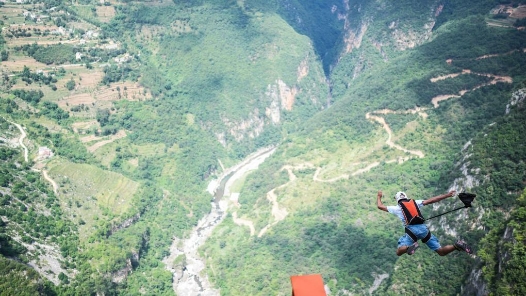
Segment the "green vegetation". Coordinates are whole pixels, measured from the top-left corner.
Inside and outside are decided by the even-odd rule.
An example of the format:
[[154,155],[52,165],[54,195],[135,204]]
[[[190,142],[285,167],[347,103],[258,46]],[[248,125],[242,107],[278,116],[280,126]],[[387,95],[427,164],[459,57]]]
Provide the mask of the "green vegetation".
[[[479,253],[483,263],[482,269],[485,281],[489,284],[489,290],[500,295],[519,295],[525,292],[525,287],[518,278],[524,276],[524,271],[526,267],[525,258],[524,229],[525,215],[524,217],[526,191],[524,191],[525,170],[524,151],[520,147],[524,140],[524,123],[526,119],[523,108],[513,108],[509,114],[484,131],[486,136],[479,137],[473,142],[474,167],[480,168],[479,176],[490,176],[489,181],[480,186],[481,201],[487,208],[494,209],[488,216],[484,223],[490,228],[489,233],[482,239]],[[487,150],[493,151],[490,159]],[[515,200],[517,195],[522,193],[519,199]]]
[[[524,186],[526,178],[523,102],[506,109],[513,93],[526,87],[526,33],[511,27],[488,26],[496,18],[488,13],[501,1],[452,0],[443,5],[435,1],[270,1],[250,0],[240,1],[104,2],[82,0],[77,3],[49,0],[33,4],[30,12],[50,14],[38,23],[34,18],[11,13],[24,5],[10,2],[0,6],[4,23],[63,27],[67,34],[53,37],[45,29],[11,26],[0,35],[0,56],[3,61],[0,107],[0,255],[1,291],[9,294],[84,295],[173,295],[172,274],[164,264],[174,237],[184,239],[210,210],[211,195],[205,190],[211,180],[258,148],[279,145],[274,155],[234,184],[241,207],[231,204],[226,217],[199,251],[210,268],[204,271],[223,295],[289,295],[291,274],[321,273],[332,294],[366,294],[380,275],[388,275],[371,294],[377,295],[424,294],[448,295],[461,294],[471,272],[481,267],[490,294],[524,295]],[[461,252],[442,258],[423,247],[413,257],[395,256],[396,240],[402,233],[398,220],[377,210],[374,201],[377,189],[389,196],[401,189],[416,198],[426,198],[446,191],[468,173],[480,182],[472,188],[458,188],[479,194],[473,209],[429,223],[443,245],[454,242],[456,233],[473,245],[484,266]],[[57,260],[60,269],[39,272],[22,263],[43,264],[47,255]],[[455,207],[458,201],[446,200],[439,209],[425,208],[425,217]],[[234,213],[254,227],[254,236],[247,226],[234,223]],[[181,270],[188,262],[184,254],[172,261]],[[116,13],[108,22],[99,14],[105,7]],[[26,161],[19,128],[18,123],[28,136],[22,141],[29,153]],[[120,96],[122,91],[141,92],[141,96]],[[432,103],[434,97],[457,96]],[[268,199],[276,195],[275,205]]]
[[113,82],[122,81],[127,80],[125,79],[130,78],[130,73],[132,69],[128,66],[125,65],[121,66],[113,65],[112,63],[112,65],[105,67],[104,70],[105,75],[103,79],[102,83],[108,85]]
[[500,223],[488,233],[481,243],[482,248],[479,253],[484,262],[483,270],[485,279],[490,285],[489,289],[500,295],[520,295],[526,292],[526,288],[524,284],[520,279],[524,276],[526,257],[524,238],[525,233],[524,224],[526,221],[524,200],[526,195],[524,192],[518,201],[518,205],[511,213],[511,217],[504,223]]
[[56,295],[51,283],[42,279],[40,275],[33,269],[21,263],[6,258],[0,255],[0,270],[2,270],[0,285],[1,293],[3,295]]
[[14,90],[13,93],[16,97],[18,97],[27,102],[35,106],[39,103],[42,97],[44,96],[42,91],[36,91],[32,90],[28,91],[21,89],[23,90]]
[[45,46],[38,46],[36,43],[31,45],[26,45],[17,50],[25,51],[24,52],[38,61],[47,64],[53,64],[58,65],[68,63],[73,63],[75,60],[75,53],[74,48],[70,45],[64,44],[52,45],[44,47]]
[[24,69],[20,75],[21,80],[28,84],[42,82],[46,85],[50,85],[51,88],[55,87],[54,91],[57,87],[53,85],[57,82],[56,76],[57,78],[56,71],[54,71],[48,75],[43,75],[45,74],[41,72],[39,73],[32,73],[28,67],[24,65]]

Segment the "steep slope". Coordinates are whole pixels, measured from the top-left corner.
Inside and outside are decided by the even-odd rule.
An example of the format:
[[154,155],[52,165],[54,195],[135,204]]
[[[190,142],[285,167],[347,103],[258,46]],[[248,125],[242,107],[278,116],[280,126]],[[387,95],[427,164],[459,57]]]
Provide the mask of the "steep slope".
[[[111,35],[123,35],[128,38],[127,42],[134,51],[141,52],[141,82],[151,90],[155,96],[164,99],[157,102],[163,110],[175,106],[207,131],[213,133],[224,147],[235,148],[240,141],[247,147],[259,136],[275,141],[273,126],[288,123],[294,126],[297,120],[293,117],[305,118],[322,109],[328,95],[328,87],[309,39],[296,33],[277,15],[254,12],[237,3],[208,1],[188,8],[183,4],[168,4],[121,6],[119,10],[120,20],[110,23],[106,31]],[[123,23],[132,29],[123,28]]]
[[[395,221],[377,211],[374,202],[375,193],[379,188],[389,193],[404,190],[416,198],[424,198],[444,192],[450,188],[481,192],[479,208],[458,217],[446,217],[430,226],[445,245],[451,243],[459,236],[466,239],[477,248],[480,240],[496,221],[488,208],[488,201],[503,198],[482,193],[481,183],[470,183],[467,178],[460,183],[462,148],[486,126],[502,119],[514,89],[524,80],[524,33],[515,29],[502,29],[487,25],[484,17],[469,17],[443,22],[427,42],[397,54],[356,76],[351,75],[354,63],[343,58],[330,78],[347,82],[345,88],[339,87],[334,105],[306,123],[302,132],[290,136],[258,173],[247,177],[238,199],[240,206],[235,216],[252,222],[256,231],[226,220],[204,249],[216,271],[210,273],[224,293],[235,295],[266,293],[278,289],[284,294],[287,289],[287,275],[314,272],[324,274],[326,283],[333,293],[365,293],[370,290],[379,294],[428,293],[450,294],[473,291],[463,288],[478,260],[461,254],[441,258],[425,250],[410,258],[394,256],[396,238],[400,233]],[[271,194],[287,217],[278,219],[267,200]],[[432,210],[436,213],[455,206],[455,201],[451,200]],[[501,179],[500,187],[507,188],[522,177]],[[509,192],[510,201],[503,211],[515,206],[513,200],[520,194],[520,190]],[[408,270],[413,270],[415,260],[419,262],[415,276],[408,280]],[[376,38],[368,29],[362,40]],[[269,225],[273,226],[262,235],[249,235],[261,233]],[[521,139],[512,137],[515,145],[520,145]],[[478,156],[479,161],[488,161],[488,156]],[[522,118],[515,118],[516,124],[523,125]],[[239,287],[234,282],[252,283]],[[523,163],[523,155],[514,160]],[[440,279],[432,275],[440,270]]]

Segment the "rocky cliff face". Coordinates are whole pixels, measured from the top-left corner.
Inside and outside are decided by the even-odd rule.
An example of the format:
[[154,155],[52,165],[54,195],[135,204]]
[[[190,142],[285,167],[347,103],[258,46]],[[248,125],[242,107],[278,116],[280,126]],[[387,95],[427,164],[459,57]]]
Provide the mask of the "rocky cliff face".
[[[379,52],[385,63],[398,52],[407,50],[423,44],[431,39],[437,19],[443,11],[444,5],[437,1],[433,2],[427,1],[427,11],[421,11],[421,15],[417,17],[391,19],[390,15],[396,15],[405,14],[399,12],[400,6],[382,1],[378,3],[355,3],[351,4],[347,0],[338,5],[334,5],[332,11],[337,19],[342,23],[342,35],[343,47],[338,56],[334,61],[331,67],[332,70],[341,60],[345,56],[353,53],[358,56],[353,76],[354,79],[366,68],[374,63],[375,57]],[[414,9],[409,6],[406,10]]]
[[469,295],[484,296],[489,294],[486,283],[484,281],[482,275],[482,271],[480,267],[479,268],[475,268],[470,274],[468,278],[467,283],[466,285],[462,287],[462,295]]
[[306,98],[302,105],[310,105],[317,109],[323,108],[322,103],[328,95],[328,84],[320,67],[315,63],[319,62],[316,57],[309,52],[297,67],[295,81],[287,82],[281,78],[277,78],[274,82],[268,85],[264,93],[261,94],[260,102],[263,102],[264,110],[256,107],[243,118],[238,120],[230,119],[228,115],[224,116],[222,119],[225,129],[215,133],[218,141],[226,148],[228,144],[228,138],[233,138],[237,143],[247,138],[255,139],[264,131],[266,126],[271,125],[278,125],[282,123],[282,116],[283,112],[295,113],[299,111],[296,105],[298,96]]
[[509,114],[510,112],[510,108],[514,106],[517,106],[518,108],[522,108],[526,99],[526,87],[515,92],[514,92],[510,101],[506,106],[506,114]]

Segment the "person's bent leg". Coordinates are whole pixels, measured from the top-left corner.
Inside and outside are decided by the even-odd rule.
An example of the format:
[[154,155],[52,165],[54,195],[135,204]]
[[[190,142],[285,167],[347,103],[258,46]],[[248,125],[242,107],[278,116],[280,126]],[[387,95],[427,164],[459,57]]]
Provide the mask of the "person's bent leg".
[[452,245],[448,245],[443,247],[442,247],[436,250],[435,250],[437,254],[441,256],[445,256],[457,249]]
[[418,243],[416,242],[409,246],[403,246],[398,248],[396,252],[397,256],[400,256],[404,254],[413,255],[415,252],[419,247]]
[[406,253],[407,253],[408,248],[415,243],[407,234],[404,234],[398,241],[398,247],[396,251],[397,256],[400,256]]
[[450,253],[456,249],[453,245],[441,246],[439,241],[438,240],[435,235],[431,235],[431,237],[426,243],[426,244],[431,250],[435,251],[438,255],[443,256],[444,256]]

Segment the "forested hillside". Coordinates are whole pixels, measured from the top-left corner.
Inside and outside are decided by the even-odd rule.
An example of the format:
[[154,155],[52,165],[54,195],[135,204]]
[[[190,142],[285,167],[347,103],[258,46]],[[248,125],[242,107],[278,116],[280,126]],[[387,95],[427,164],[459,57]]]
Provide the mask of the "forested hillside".
[[[0,295],[290,295],[290,275],[320,273],[330,295],[410,295],[414,294],[467,295],[524,295],[525,264],[524,213],[526,174],[526,122],[524,104],[526,93],[526,1],[458,0],[392,1],[350,0],[90,1],[33,0],[0,2],[0,67],[2,79],[0,86]],[[477,193],[474,207],[426,222],[444,246],[462,237],[476,250],[473,255],[457,252],[442,258],[424,246],[412,256],[395,256],[396,242],[403,230],[398,219],[376,209],[376,192],[381,189],[389,206],[396,191],[405,191],[411,198],[424,199],[453,190]],[[459,199],[449,199],[423,211],[426,218],[459,206]]]

